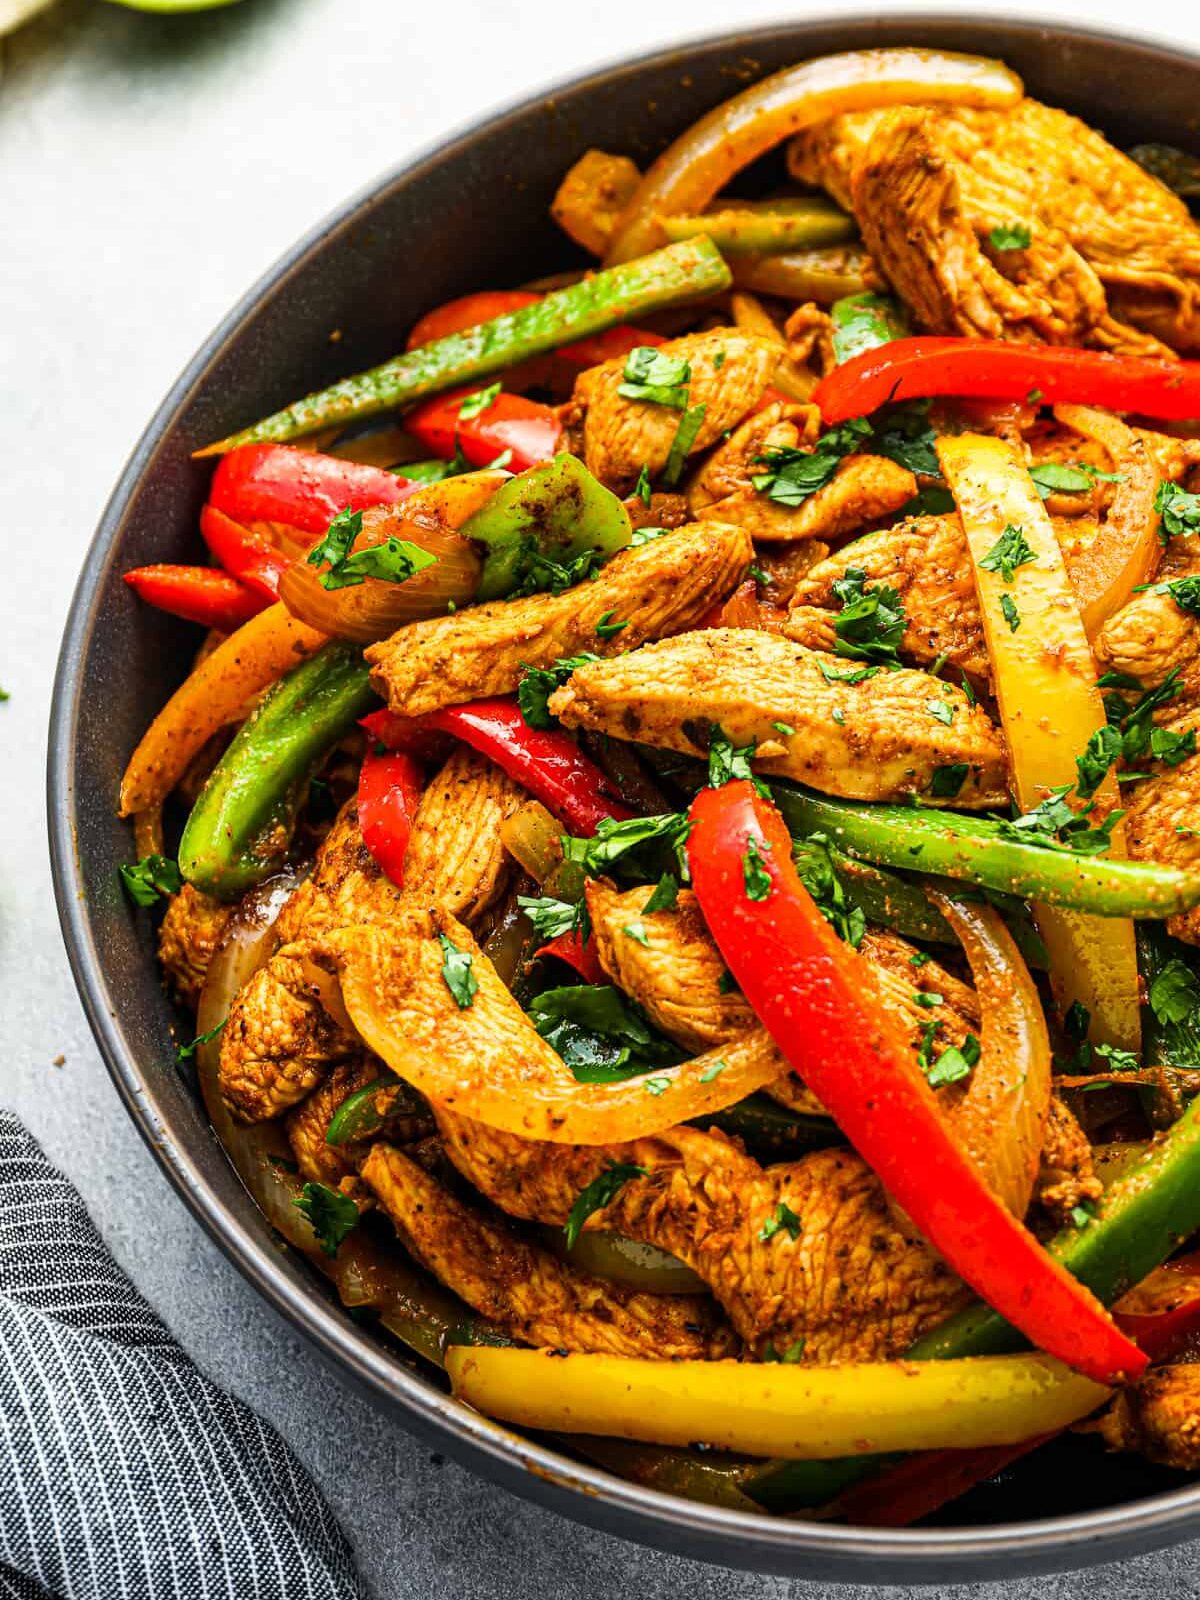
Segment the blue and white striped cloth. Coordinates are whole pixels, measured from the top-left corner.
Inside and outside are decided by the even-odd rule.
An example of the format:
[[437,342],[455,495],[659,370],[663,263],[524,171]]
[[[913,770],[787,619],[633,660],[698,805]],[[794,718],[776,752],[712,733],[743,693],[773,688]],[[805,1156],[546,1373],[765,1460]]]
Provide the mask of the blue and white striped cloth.
[[16,1118],[0,1109],[0,1600],[353,1600],[360,1592],[347,1545],[322,1496],[278,1434],[201,1374],[115,1263],[72,1186],[52,1166]]

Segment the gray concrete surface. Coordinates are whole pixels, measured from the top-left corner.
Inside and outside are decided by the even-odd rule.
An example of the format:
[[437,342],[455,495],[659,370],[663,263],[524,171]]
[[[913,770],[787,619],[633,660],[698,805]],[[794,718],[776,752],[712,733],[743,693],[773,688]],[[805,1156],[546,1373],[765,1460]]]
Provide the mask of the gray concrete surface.
[[[297,235],[354,187],[473,111],[613,55],[728,22],[779,14],[749,2],[730,8],[719,0],[575,0],[569,7],[539,0],[516,7],[480,0],[439,7],[383,0],[251,0],[205,17],[162,18],[131,13],[95,0],[65,0],[0,51],[0,683],[12,696],[0,710],[0,1098],[13,1105],[79,1186],[116,1254],[201,1364],[277,1424],[318,1476],[352,1538],[370,1593],[424,1600],[564,1596],[754,1600],[819,1592],[819,1585],[739,1575],[652,1553],[556,1519],[439,1460],[369,1409],[278,1325],[182,1210],[125,1117],[100,1065],[72,987],[55,922],[46,857],[42,794],[45,723],[59,631],[79,564],[105,496],[145,419],[191,351],[238,293]],[[970,1591],[1003,1598],[1182,1595],[1200,1592],[1195,1546],[1082,1575]],[[1080,1],[1057,14],[1167,31],[1180,14],[1173,0],[1143,0],[1134,17],[1115,0]]]

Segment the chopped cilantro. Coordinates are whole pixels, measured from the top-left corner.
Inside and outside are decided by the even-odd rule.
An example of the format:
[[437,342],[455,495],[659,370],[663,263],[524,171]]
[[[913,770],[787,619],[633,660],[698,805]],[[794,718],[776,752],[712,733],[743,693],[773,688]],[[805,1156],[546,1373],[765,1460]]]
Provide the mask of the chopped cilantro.
[[727,969],[722,972],[717,984],[718,994],[727,995],[738,992],[738,986],[731,972]]
[[603,552],[595,549],[587,550],[566,562],[558,562],[537,548],[536,541],[531,537],[523,542],[518,562],[521,579],[505,598],[514,599],[540,593],[558,594],[592,578],[608,559]]
[[925,710],[936,720],[948,726],[952,725],[954,719],[955,707],[949,703],[938,699],[929,699],[924,702]]
[[1016,632],[1020,625],[1020,613],[1012,597],[1008,593],[1000,597],[999,606],[1000,610],[1008,625],[1010,632]]
[[463,421],[470,420],[493,406],[500,396],[502,384],[499,381],[483,389],[474,392],[464,397],[459,406],[459,419]]
[[1189,729],[1180,735],[1163,728],[1154,727],[1151,731],[1150,740],[1150,753],[1153,759],[1161,760],[1169,767],[1178,766],[1185,760],[1196,753],[1197,742],[1195,729]]
[[1139,1066],[1139,1059],[1135,1052],[1104,1043],[1093,1046],[1094,1054],[1108,1061],[1110,1071],[1115,1072],[1137,1071]]
[[898,648],[902,640],[907,620],[903,601],[897,590],[882,584],[867,587],[865,571],[851,566],[832,585],[832,591],[843,607],[834,624],[836,654],[841,656],[895,666],[899,665]]
[[776,1362],[784,1364],[794,1364],[800,1361],[806,1345],[805,1337],[800,1337],[790,1345],[782,1352],[777,1352],[772,1339],[768,1339],[764,1349],[762,1359],[764,1363]]
[[1200,576],[1194,575],[1180,579],[1168,581],[1162,584],[1151,586],[1156,592],[1166,592],[1180,609],[1190,614],[1200,615]]
[[577,905],[551,897],[534,897],[518,895],[517,900],[518,907],[528,916],[540,938],[549,942],[575,930],[580,926],[581,914],[586,909],[583,902]]
[[707,409],[707,404],[703,402],[687,408],[682,414],[671,446],[663,473],[663,480],[671,489],[678,484],[687,458],[692,449],[699,434]]
[[819,438],[811,451],[790,447],[768,450],[754,459],[767,469],[751,478],[754,489],[775,503],[791,508],[797,507],[831,480],[839,468],[842,458],[856,450],[873,432],[871,424],[864,418],[850,420]]
[[903,518],[946,515],[955,511],[955,502],[950,491],[941,485],[926,485],[901,508],[898,515]]
[[923,1028],[921,1041],[918,1051],[918,1064],[927,1072],[932,1063],[932,1053],[934,1043],[937,1037],[943,1030],[943,1023],[936,1019],[931,1019]]
[[652,500],[651,482],[647,467],[643,463],[633,493],[640,500],[644,507],[649,508]]
[[293,1201],[294,1205],[309,1222],[320,1247],[329,1257],[336,1256],[340,1244],[359,1222],[360,1213],[353,1200],[322,1183],[306,1182],[300,1196]]
[[670,356],[651,346],[638,346],[629,353],[623,373],[623,381],[617,391],[622,398],[661,405],[680,410],[686,408],[691,374],[690,366],[686,359]]
[[518,706],[527,725],[536,729],[549,729],[557,726],[557,721],[548,710],[548,700],[558,688],[562,686],[578,667],[600,660],[599,656],[588,652],[569,658],[559,658],[549,669],[525,666],[517,691]]
[[726,1068],[728,1064],[723,1058],[718,1058],[699,1075],[698,1082],[706,1084],[716,1079]]
[[726,351],[722,349],[717,352],[713,359],[713,367],[714,371],[719,371],[724,365],[727,358]]
[[460,951],[446,934],[439,934],[438,938],[443,951],[442,976],[446,986],[461,1011],[471,1006],[479,984],[472,971],[473,957],[470,952]]
[[800,1235],[802,1227],[801,1220],[785,1201],[780,1201],[774,1213],[766,1219],[759,1231],[758,1240],[766,1242],[773,1238],[781,1229],[786,1231],[792,1241],[796,1241]]
[[676,907],[679,889],[678,879],[671,872],[664,872],[660,878],[650,897],[642,908],[642,916],[658,912],[671,910]]
[[1105,725],[1094,732],[1090,737],[1083,753],[1075,758],[1078,775],[1076,791],[1081,799],[1088,799],[1093,795],[1121,753],[1122,741],[1119,731],[1110,725]]
[[592,1214],[609,1206],[626,1184],[634,1178],[648,1176],[648,1169],[634,1163],[620,1163],[609,1160],[607,1167],[579,1192],[571,1208],[564,1228],[565,1242],[568,1249],[573,1249],[586,1221]]
[[1036,561],[1036,554],[1025,538],[1022,528],[1010,523],[1005,528],[1000,537],[979,563],[982,569],[999,573],[1004,583],[1013,583],[1017,568]]
[[645,1091],[655,1097],[661,1096],[671,1085],[671,1079],[661,1075],[646,1077],[643,1086]]
[[750,766],[756,747],[754,740],[744,747],[737,748],[719,726],[715,724],[711,728],[708,755],[708,787],[718,788],[732,781],[744,780],[750,781],[764,798],[769,798],[769,793],[762,781],[756,778]]
[[793,843],[793,861],[801,881],[825,917],[842,939],[855,948],[859,946],[866,930],[866,918],[862,909],[851,901],[835,866],[828,839],[824,834],[815,833]]
[[795,728],[791,725],[782,721],[774,721],[772,724],[775,730],[785,737],[792,737],[795,733]]
[[1095,1218],[1097,1214],[1093,1202],[1085,1201],[1071,1208],[1070,1215],[1073,1226],[1079,1230],[1086,1229]]
[[626,936],[645,947],[649,947],[650,942],[644,924],[638,921],[622,926],[621,932]]
[[909,958],[909,965],[919,967],[929,963],[932,958],[927,952],[917,951]]
[[1150,987],[1149,1002],[1157,1020],[1164,1025],[1181,1023],[1188,1020],[1200,1004],[1200,984],[1191,969],[1180,958],[1171,958],[1162,967]]
[[602,614],[595,627],[595,632],[598,637],[606,640],[615,636],[629,625],[628,620],[614,622],[610,620],[615,614],[615,608],[611,608]]
[[824,659],[817,655],[817,665],[822,675],[827,683],[841,682],[851,685],[860,683],[876,675],[882,668],[878,666],[839,670],[828,665]]
[[633,530],[630,541],[631,547],[639,547],[654,541],[666,535],[673,530],[662,527],[644,526]]
[[748,576],[754,580],[759,586],[766,586],[770,584],[771,580],[770,575],[759,566],[755,564],[751,564],[747,569]]
[[400,584],[435,563],[437,558],[410,541],[389,537],[381,543],[354,551],[353,546],[362,530],[363,513],[345,509],[331,521],[324,537],[307,556],[307,563],[316,566],[328,565],[328,569],[318,575],[321,586],[330,591],[360,585],[368,578]]
[[772,879],[765,869],[765,863],[757,841],[753,836],[748,836],[746,849],[743,859],[743,876],[746,895],[751,901],[764,901],[771,893]]
[[1029,474],[1043,499],[1055,492],[1078,494],[1089,491],[1100,474],[1094,469],[1089,471],[1081,464],[1071,464],[1049,461],[1032,466]]
[[977,696],[964,670],[961,675],[961,688],[970,706],[974,707],[977,703]]
[[122,865],[119,869],[120,877],[129,896],[139,906],[147,907],[155,904],[159,898],[179,892],[182,888],[182,878],[176,862],[160,854],[153,853],[130,865]]
[[1155,496],[1154,507],[1161,517],[1161,532],[1167,536],[1178,536],[1200,532],[1200,494],[1190,493],[1177,484],[1164,480],[1159,486]]
[[945,1003],[945,996],[937,991],[915,991],[913,997],[916,1004],[928,1009],[933,1009]]
[[994,227],[989,231],[988,239],[994,249],[1000,252],[1027,250],[1030,246],[1032,237],[1030,228],[1022,223],[1011,223]]
[[941,474],[936,449],[936,436],[928,421],[929,401],[925,400],[893,406],[875,426],[871,441],[871,452],[889,458],[918,476],[940,480]]
[[656,1032],[638,1007],[613,986],[576,984],[544,991],[531,1004],[528,1012],[536,1030],[564,1060],[577,1081],[594,1083],[615,1082],[644,1075],[650,1069],[676,1065],[683,1053],[669,1040]]
[[931,795],[936,798],[954,798],[959,794],[969,774],[969,763],[953,763],[936,767],[933,773],[930,788]]
[[198,1048],[211,1042],[217,1038],[224,1028],[229,1018],[225,1018],[210,1030],[197,1036],[189,1043],[178,1047],[176,1053],[177,1063],[181,1064],[190,1059],[194,1056]]
[[[1183,687],[1179,668],[1174,668],[1157,688],[1145,692],[1132,707],[1120,694],[1112,693],[1103,696],[1108,721],[1121,729],[1122,755],[1128,761],[1136,760],[1152,749],[1153,713],[1176,697]],[[1124,687],[1140,687],[1136,680],[1121,674],[1107,674],[1098,681],[1105,688],[1111,683]]]
[[691,826],[688,816],[678,813],[667,813],[655,816],[633,818],[621,821],[602,819],[594,836],[588,838],[562,837],[564,860],[578,863],[588,876],[597,876],[606,872],[628,855],[646,845],[660,842],[680,856]]
[[1046,799],[1030,811],[1011,820],[1003,820],[997,825],[1001,833],[1025,843],[1053,849],[1062,849],[1085,855],[1103,854],[1110,848],[1112,831],[1124,814],[1121,810],[1113,810],[1098,828],[1092,828],[1087,820],[1094,807],[1094,802],[1089,802],[1076,812],[1065,801],[1073,786],[1065,785],[1051,790]]
[[959,1081],[968,1076],[980,1058],[980,1041],[972,1034],[968,1034],[961,1047],[951,1046],[942,1051],[927,1073],[927,1080],[931,1087],[935,1088]]

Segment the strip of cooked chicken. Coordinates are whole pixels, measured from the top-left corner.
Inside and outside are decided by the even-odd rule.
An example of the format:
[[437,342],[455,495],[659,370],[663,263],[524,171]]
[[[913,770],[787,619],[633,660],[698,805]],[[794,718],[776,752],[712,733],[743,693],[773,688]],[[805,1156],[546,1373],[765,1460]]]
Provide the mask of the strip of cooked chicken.
[[[1200,653],[1200,618],[1178,606],[1169,594],[1148,591],[1134,596],[1106,622],[1095,640],[1095,653],[1103,669],[1126,673],[1139,679],[1146,688],[1158,687],[1174,668],[1187,668]],[[1200,575],[1200,535],[1178,535],[1170,538],[1155,579],[1161,583]]]
[[336,1146],[326,1143],[326,1135],[333,1117],[343,1101],[378,1078],[382,1070],[380,1062],[364,1053],[336,1065],[323,1082],[288,1112],[285,1121],[286,1132],[301,1175],[304,1179],[336,1189],[343,1179],[353,1175],[365,1150],[357,1143]]
[[463,608],[454,614],[410,624],[366,651],[374,686],[396,713],[414,716],[483,697],[514,692],[525,667],[550,667],[556,660],[585,652],[606,656],[695,626],[712,604],[731,593],[754,556],[747,531],[728,525],[704,523],[689,526],[618,554],[593,579],[557,595],[545,594]]
[[[221,1038],[220,1077],[222,1093],[231,1110],[249,1122],[277,1116],[316,1087],[331,1065],[361,1053],[361,1043],[341,1018],[330,1014],[331,982],[309,961],[303,943],[340,926],[389,922],[400,900],[400,891],[387,879],[363,843],[353,800],[343,809],[319,851],[313,873],[290,898],[275,925],[280,947],[237,996]],[[493,904],[509,868],[500,837],[500,825],[526,798],[517,785],[484,757],[460,747],[424,792],[415,819],[405,868],[409,887],[430,899],[454,906],[464,918],[475,918]]]
[[737,1341],[709,1298],[701,1295],[672,1296],[633,1290],[588,1274],[519,1235],[501,1218],[468,1204],[395,1147],[381,1142],[372,1145],[360,1173],[379,1199],[411,1255],[473,1309],[517,1339],[536,1346],[656,1359],[719,1359],[737,1354]]
[[1136,1383],[1120,1391],[1100,1421],[1098,1430],[1110,1449],[1136,1451],[1165,1466],[1191,1472],[1200,1469],[1200,1364],[1183,1363],[1151,1370]]
[[766,406],[742,423],[702,466],[687,490],[692,515],[740,525],[756,540],[775,541],[817,538],[832,540],[858,530],[898,511],[914,496],[918,487],[912,473],[884,456],[856,454],[845,458],[830,481],[793,507],[781,504],[755,489],[752,480],[766,470],[760,458],[769,450],[812,448],[819,431],[819,414],[814,406],[777,403]]
[[[624,396],[626,357],[622,356],[582,372],[575,383],[574,406],[583,409],[583,454],[588,469],[613,489],[629,489],[643,468],[657,480],[666,468],[683,409]],[[720,328],[675,339],[657,347],[659,355],[688,363],[687,406],[706,408],[688,454],[709,449],[727,429],[734,427],[759,403],[783,352],[781,347],[733,328]]]
[[501,1209],[517,1217],[562,1225],[578,1193],[614,1160],[644,1166],[650,1175],[627,1182],[607,1209],[594,1213],[585,1226],[607,1228],[656,1245],[686,1262],[711,1289],[738,1333],[758,1356],[787,1354],[812,1362],[879,1360],[899,1355],[914,1339],[965,1303],[969,1292],[921,1241],[905,1234],[893,1216],[880,1183],[851,1151],[821,1151],[795,1162],[763,1169],[721,1134],[684,1126],[627,1144],[600,1149],[546,1144],[513,1137],[436,1108],[446,1153],[467,1179]]
[[[1127,810],[1125,824],[1128,853],[1134,859],[1186,870],[1200,870],[1200,755],[1190,757],[1174,768],[1159,767],[1152,776],[1122,787]],[[1200,944],[1200,907],[1167,919],[1167,930],[1173,936],[1191,944]],[[1200,715],[1188,719],[1192,725],[1200,725]]]
[[[1200,235],[1184,204],[1082,122],[1031,99],[1005,111],[906,109],[845,115],[799,135],[788,153],[791,170],[806,181],[823,185],[854,212],[872,257],[928,331],[1069,344],[1086,344],[1132,353],[1164,355],[1200,344]],[[1029,229],[1026,248],[1005,248],[991,241],[992,229],[1010,229],[1015,222]]]
[[204,894],[189,883],[185,883],[180,891],[171,897],[159,929],[158,954],[166,977],[180,1002],[193,1010],[197,1006],[210,962],[236,908],[217,901]]
[[913,670],[878,671],[855,683],[855,664],[758,630],[710,629],[648,646],[615,659],[581,666],[550,700],[551,711],[565,724],[698,756],[706,752],[713,727],[718,727],[738,746],[757,745],[756,768],[764,773],[796,779],[826,793],[867,800],[893,799],[910,794],[930,795],[937,769],[962,763],[969,771],[952,803],[965,809],[1004,805],[1006,798],[1005,756],[1001,736],[986,712],[957,688]]

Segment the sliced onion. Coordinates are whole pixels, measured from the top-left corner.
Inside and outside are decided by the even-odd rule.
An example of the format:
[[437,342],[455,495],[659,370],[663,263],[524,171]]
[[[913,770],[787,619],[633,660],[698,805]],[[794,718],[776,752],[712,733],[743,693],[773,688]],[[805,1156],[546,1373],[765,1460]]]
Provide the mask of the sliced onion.
[[882,287],[882,281],[869,256],[859,247],[828,247],[773,256],[741,256],[732,258],[729,264],[736,285],[744,289],[802,303],[811,301],[830,306],[835,300]]
[[1093,640],[1108,617],[1127,601],[1136,587],[1151,579],[1161,550],[1158,535],[1159,518],[1154,506],[1159,480],[1157,468],[1145,443],[1121,419],[1102,409],[1065,403],[1054,407],[1055,420],[1097,443],[1108,453],[1112,469],[1121,475],[1106,516],[1097,533],[1084,550],[1067,560],[1069,575],[1088,637]]
[[1015,104],[1023,90],[1019,79],[1000,62],[959,54],[910,47],[847,52],[809,60],[772,74],[711,110],[658,157],[638,185],[616,224],[606,259],[609,265],[653,251],[664,241],[656,216],[702,211],[735,174],[784,139],[839,114],[889,105],[915,105],[946,102],[963,105],[1000,106]]
[[948,1112],[954,1130],[995,1193],[1018,1219],[1027,1212],[1037,1175],[1049,1109],[1051,1089],[1051,1055],[1047,1028],[1037,989],[999,913],[990,906],[927,890],[928,897],[957,934],[971,967],[981,1010],[981,1054],[961,1099]]
[[416,544],[436,557],[433,565],[398,584],[368,577],[362,584],[329,590],[320,583],[319,570],[304,558],[296,560],[282,575],[279,595],[293,615],[326,633],[363,644],[386,637],[407,623],[444,613],[452,606],[468,605],[476,595],[482,563],[475,546],[455,530],[482,507],[509,475],[498,470],[464,474],[424,488],[399,505],[373,508],[365,512],[357,549],[380,544],[392,537]]

